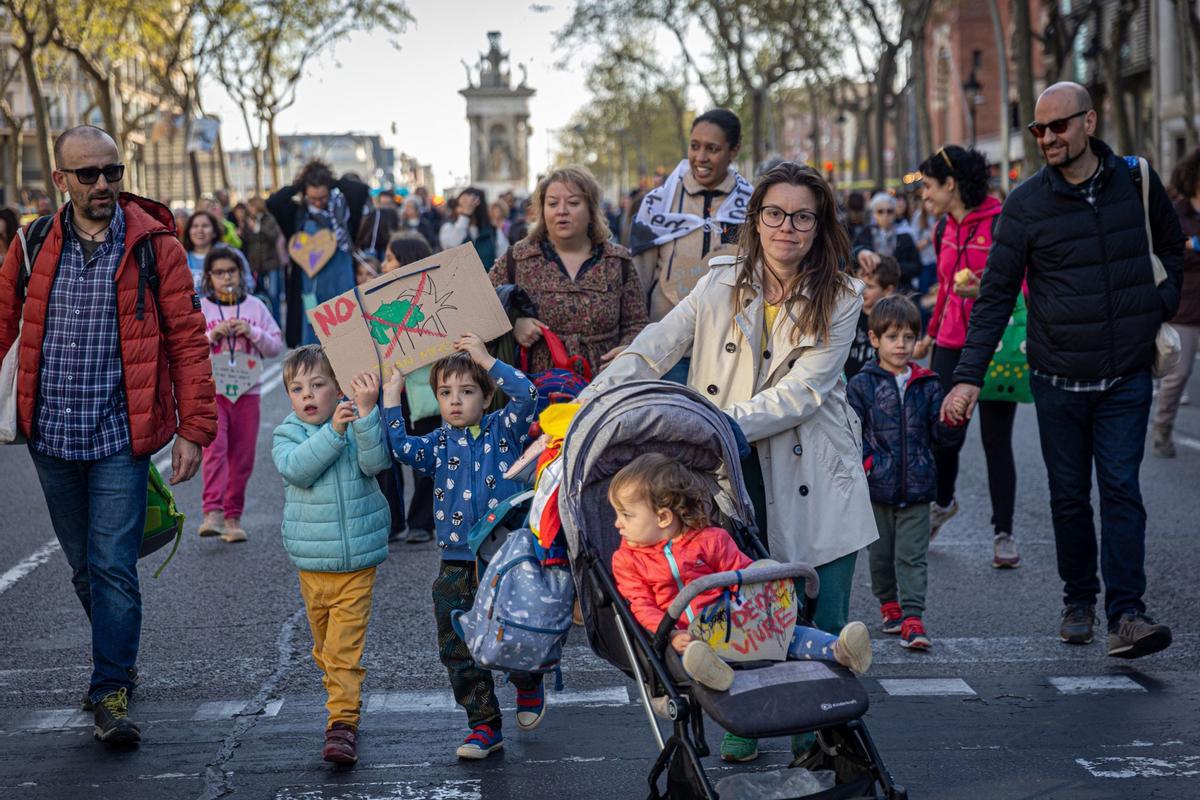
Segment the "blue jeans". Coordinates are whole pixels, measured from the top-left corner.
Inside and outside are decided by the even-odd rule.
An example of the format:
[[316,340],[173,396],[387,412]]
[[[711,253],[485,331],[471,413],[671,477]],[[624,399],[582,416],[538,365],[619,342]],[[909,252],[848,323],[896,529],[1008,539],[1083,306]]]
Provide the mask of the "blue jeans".
[[1152,380],[1148,370],[1126,378],[1104,392],[1067,392],[1034,375],[1031,379],[1043,455],[1048,474],[1059,574],[1064,583],[1064,603],[1094,605],[1101,587],[1097,575],[1097,545],[1091,497],[1091,476],[1094,462],[1099,489],[1101,532],[1099,564],[1105,587],[1105,610],[1111,629],[1124,611],[1144,612],[1143,596],[1146,585],[1144,567],[1146,515],[1139,486],[1139,473],[1152,398]]
[[284,267],[264,273],[260,276],[261,280],[259,291],[267,300],[268,305],[277,324],[283,327],[284,321],[281,315],[284,277]]
[[132,688],[128,670],[135,665],[139,644],[142,613],[137,564],[145,523],[149,457],[134,457],[128,449],[107,458],[91,461],[70,461],[29,450],[39,477],[55,533],[71,568],[75,591],[91,622],[93,670],[88,692],[93,702],[120,688]]

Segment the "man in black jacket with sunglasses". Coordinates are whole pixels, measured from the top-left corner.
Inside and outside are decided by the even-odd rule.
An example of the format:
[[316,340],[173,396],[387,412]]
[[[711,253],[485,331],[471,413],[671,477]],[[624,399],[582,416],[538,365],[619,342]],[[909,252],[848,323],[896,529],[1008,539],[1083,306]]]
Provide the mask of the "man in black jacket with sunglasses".
[[[992,356],[1010,318],[1023,278],[1029,285],[1027,351],[1042,448],[1049,479],[1059,574],[1065,585],[1060,638],[1070,644],[1091,643],[1098,592],[1096,532],[1090,499],[1093,462],[1101,496],[1100,570],[1103,574],[1110,657],[1134,658],[1162,650],[1171,643],[1171,631],[1145,614],[1145,512],[1138,483],[1151,400],[1157,328],[1174,315],[1180,300],[1184,238],[1166,192],[1153,169],[1147,175],[1152,242],[1147,242],[1139,166],[1117,156],[1095,134],[1097,116],[1086,88],[1074,83],[1057,83],[1040,95],[1030,128],[1048,164],[1013,191],[994,227],[994,243],[970,320],[967,339],[942,416],[953,422],[971,415]],[[1165,267],[1167,279],[1157,286],[1149,253],[1151,246]]]

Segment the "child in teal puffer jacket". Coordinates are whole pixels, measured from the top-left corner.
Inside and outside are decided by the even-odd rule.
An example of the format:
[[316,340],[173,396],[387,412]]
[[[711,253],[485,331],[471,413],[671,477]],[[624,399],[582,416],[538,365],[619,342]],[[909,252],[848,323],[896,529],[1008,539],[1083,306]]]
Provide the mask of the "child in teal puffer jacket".
[[361,685],[365,675],[361,658],[370,611],[376,566],[387,557],[391,512],[373,476],[390,467],[378,407],[379,375],[361,372],[351,383],[354,401],[343,400],[331,366],[322,348],[309,344],[290,352],[283,362],[283,378],[293,411],[274,431],[272,456],[286,484],[282,532],[285,549],[299,572],[300,587],[314,641],[313,658],[324,674],[328,713],[323,758],[336,764],[354,764],[357,759],[357,731],[360,718]]

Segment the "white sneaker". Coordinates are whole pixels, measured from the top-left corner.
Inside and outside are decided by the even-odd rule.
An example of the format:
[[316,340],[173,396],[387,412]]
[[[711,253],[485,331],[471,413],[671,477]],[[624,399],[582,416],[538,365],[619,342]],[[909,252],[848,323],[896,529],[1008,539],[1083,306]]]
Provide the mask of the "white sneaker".
[[958,506],[956,498],[952,498],[951,503],[944,507],[935,502],[930,503],[930,521],[931,525],[930,538],[931,541],[935,538],[941,527],[953,517],[958,511]]
[[734,670],[722,660],[706,642],[692,641],[687,646],[682,656],[682,662],[686,671],[697,683],[716,691],[725,691],[729,689],[734,679]]
[[865,624],[859,621],[853,621],[844,626],[835,645],[835,655],[840,663],[847,667],[856,674],[863,674],[868,670],[872,662],[873,654],[868,630]]

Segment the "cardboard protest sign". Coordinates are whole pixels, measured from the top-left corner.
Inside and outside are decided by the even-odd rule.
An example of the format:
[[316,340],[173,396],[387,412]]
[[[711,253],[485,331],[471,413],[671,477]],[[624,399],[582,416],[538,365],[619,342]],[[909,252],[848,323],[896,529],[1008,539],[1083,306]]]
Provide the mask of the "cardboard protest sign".
[[769,582],[743,585],[737,593],[730,591],[727,604],[723,597],[706,607],[689,625],[691,637],[707,642],[723,660],[733,662],[767,660],[785,660],[798,617],[798,610],[794,585],[791,580],[778,580]]
[[663,282],[663,292],[667,299],[674,304],[678,304],[710,270],[710,260],[718,256],[737,256],[738,246],[734,244],[728,244],[710,252],[701,259],[690,259],[678,258],[671,264],[670,273]]
[[332,230],[324,228],[311,233],[301,231],[294,234],[289,241],[288,250],[290,257],[312,279],[330,261],[337,248],[337,238]]
[[512,328],[472,244],[464,244],[385,274],[310,309],[307,316],[332,365],[338,382],[345,391],[355,374],[377,368],[385,380],[395,366],[405,374],[454,352],[453,343],[461,333],[472,332],[489,342]]
[[216,393],[235,403],[260,381],[263,371],[262,360],[257,355],[240,352],[221,352],[211,355],[211,361]]

